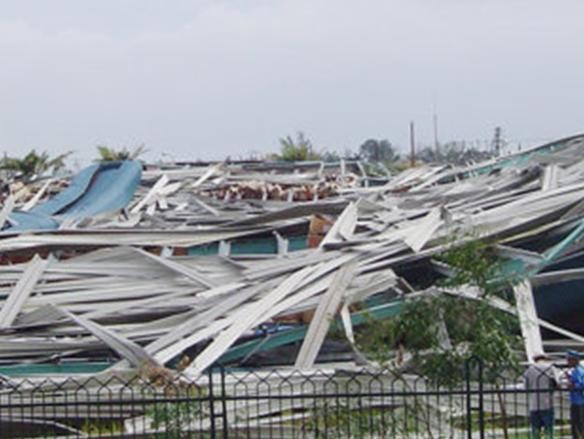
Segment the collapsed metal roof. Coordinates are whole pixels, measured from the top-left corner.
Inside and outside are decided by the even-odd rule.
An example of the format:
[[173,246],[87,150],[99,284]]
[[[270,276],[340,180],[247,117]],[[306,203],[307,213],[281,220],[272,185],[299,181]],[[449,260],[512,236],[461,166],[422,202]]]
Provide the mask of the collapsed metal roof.
[[[105,209],[60,220],[56,230],[4,230],[0,235],[0,251],[6,264],[0,266],[0,361],[6,365],[113,358],[111,368],[137,367],[144,362],[165,365],[187,352],[193,359],[185,371],[195,377],[215,362],[235,363],[259,352],[296,342],[302,344],[294,361],[296,368],[312,369],[333,317],[337,315],[349,344],[353,342],[353,327],[364,322],[363,312],[352,309],[350,305],[383,293],[385,298],[367,310],[377,319],[398,313],[404,297],[435,291],[431,276],[445,269],[431,259],[454,243],[480,238],[497,240],[499,254],[512,261],[519,261],[527,280],[515,288],[518,307],[497,299],[491,305],[519,315],[527,353],[556,348],[558,336],[578,345],[584,343],[580,324],[562,316],[568,311],[550,298],[552,286],[583,279],[581,238],[584,231],[584,136],[574,136],[519,154],[463,168],[428,166],[413,168],[373,186],[363,165],[343,162],[332,168],[322,164],[295,172],[295,166],[217,164],[150,169],[142,173],[140,185],[124,209]],[[0,223],[8,222],[12,211],[29,211],[46,197],[50,183],[39,182],[6,198]],[[259,240],[273,240],[273,254],[235,249]],[[472,301],[478,298],[472,288],[448,292]],[[294,237],[306,241],[300,250],[290,248]],[[542,341],[540,326],[555,335]],[[258,329],[273,324],[272,332]],[[205,256],[200,249],[213,247]]]

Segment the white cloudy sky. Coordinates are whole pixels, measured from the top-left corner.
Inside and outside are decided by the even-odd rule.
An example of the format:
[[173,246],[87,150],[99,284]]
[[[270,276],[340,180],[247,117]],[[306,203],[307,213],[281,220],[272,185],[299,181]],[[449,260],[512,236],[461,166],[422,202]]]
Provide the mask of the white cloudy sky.
[[432,111],[437,109],[441,139],[488,139],[496,125],[502,125],[508,138],[529,143],[584,131],[584,3],[580,0],[360,0],[223,0],[195,1],[167,0],[0,0],[0,152],[15,154],[33,147],[56,152],[73,148],[84,161],[92,157],[97,143],[116,147],[146,143],[152,159],[166,153],[176,158],[221,158],[228,154],[235,157],[254,151],[276,150],[278,137],[303,129],[318,147],[341,150],[357,147],[366,137],[386,138],[405,146],[409,120],[415,119],[420,142],[432,140]]

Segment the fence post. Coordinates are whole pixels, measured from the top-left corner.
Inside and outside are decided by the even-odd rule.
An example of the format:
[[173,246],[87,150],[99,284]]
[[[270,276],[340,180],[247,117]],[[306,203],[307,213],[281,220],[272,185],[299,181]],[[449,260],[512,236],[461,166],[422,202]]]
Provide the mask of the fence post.
[[225,374],[225,370],[222,365],[220,369],[221,387],[221,397],[222,413],[223,427],[222,425],[223,433],[223,438],[226,439],[228,438],[228,425],[227,412],[226,395]]
[[472,439],[472,403],[471,399],[472,395],[471,388],[470,359],[465,362],[465,371],[466,393],[466,420],[467,438]]
[[483,364],[481,360],[478,360],[478,378],[479,390],[478,388],[479,396],[479,430],[480,438],[484,439],[485,435],[484,416],[484,400],[483,377]]
[[216,439],[215,422],[215,413],[214,402],[213,379],[213,374],[212,367],[209,367],[208,372],[208,388],[209,390],[208,397],[210,408],[210,435],[211,439]]

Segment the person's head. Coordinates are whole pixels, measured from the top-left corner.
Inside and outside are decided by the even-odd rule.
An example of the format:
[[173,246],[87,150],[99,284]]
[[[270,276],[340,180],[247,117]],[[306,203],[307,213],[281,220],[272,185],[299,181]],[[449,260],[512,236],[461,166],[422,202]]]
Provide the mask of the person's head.
[[581,357],[580,353],[576,351],[568,351],[566,354],[567,362],[569,367],[574,367],[578,365],[580,361]]
[[549,357],[543,353],[537,353],[533,356],[533,360],[535,363],[542,362],[549,360]]

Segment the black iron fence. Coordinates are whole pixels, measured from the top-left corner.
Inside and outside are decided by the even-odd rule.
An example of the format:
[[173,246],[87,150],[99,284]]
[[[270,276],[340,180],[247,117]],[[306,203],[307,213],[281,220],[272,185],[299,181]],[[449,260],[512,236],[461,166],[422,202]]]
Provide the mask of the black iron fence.
[[531,438],[530,410],[552,407],[554,437],[570,437],[569,389],[562,387],[561,372],[554,371],[558,385],[542,373],[542,383],[526,385],[521,374],[486,380],[480,368],[468,368],[457,383],[436,384],[413,375],[365,370],[321,370],[309,373],[282,370],[254,372],[214,370],[194,381],[161,373],[136,374],[132,376],[98,376],[89,378],[5,379],[0,383],[0,438],[47,438],[96,437],[105,438],[276,438],[386,438],[473,438],[478,437]]

